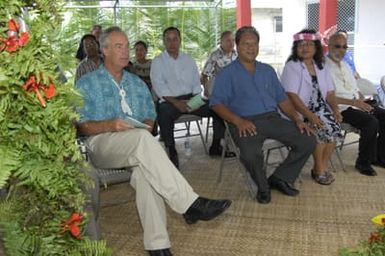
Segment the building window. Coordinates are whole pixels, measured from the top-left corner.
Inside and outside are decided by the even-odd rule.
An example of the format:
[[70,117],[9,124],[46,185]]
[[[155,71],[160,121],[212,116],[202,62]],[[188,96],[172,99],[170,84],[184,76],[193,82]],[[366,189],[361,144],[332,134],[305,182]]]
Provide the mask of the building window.
[[313,29],[317,31],[319,30],[319,3],[317,2],[311,2],[307,4],[307,26],[309,29]]
[[274,21],[274,32],[283,32],[282,16],[275,16],[273,17]]

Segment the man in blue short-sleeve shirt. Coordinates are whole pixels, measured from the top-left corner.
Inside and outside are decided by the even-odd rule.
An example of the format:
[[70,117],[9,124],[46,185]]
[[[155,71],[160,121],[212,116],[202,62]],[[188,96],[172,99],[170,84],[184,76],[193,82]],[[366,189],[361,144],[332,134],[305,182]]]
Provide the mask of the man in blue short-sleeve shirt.
[[[155,113],[152,97],[146,85],[138,77],[123,70],[129,60],[129,45],[127,35],[119,27],[112,27],[105,30],[100,37],[101,50],[104,56],[104,64],[98,69],[82,77],[76,84],[84,98],[84,106],[79,110],[81,117],[78,127],[79,134],[84,137],[89,156],[93,166],[104,169],[113,169],[125,167],[130,167],[132,171],[130,183],[136,191],[136,204],[143,229],[144,247],[151,256],[171,256],[169,237],[167,231],[167,221],[165,201],[174,212],[182,214],[188,224],[192,224],[200,220],[210,220],[218,216],[230,206],[231,200],[215,200],[199,197],[169,159],[166,153],[159,143],[150,133],[154,123]],[[148,129],[137,128],[133,123],[128,122],[128,118],[133,118],[148,125]],[[98,191],[92,191],[94,195]]]
[[[315,140],[310,130],[298,115],[285,93],[272,66],[256,61],[259,49],[259,34],[254,27],[242,27],[236,33],[236,40],[238,58],[222,70],[216,78],[213,92],[210,99],[210,105],[217,114],[229,123],[229,128],[233,138],[240,150],[240,159],[257,185],[258,191],[256,198],[259,203],[269,203],[271,199],[270,189],[274,188],[289,196],[296,196],[300,192],[294,188],[293,184],[305,163],[315,147]],[[264,159],[262,148],[264,141],[269,138],[277,140],[290,148],[287,158],[278,166],[273,175],[267,179],[266,171],[263,167]],[[279,110],[286,114],[292,121],[281,118]]]

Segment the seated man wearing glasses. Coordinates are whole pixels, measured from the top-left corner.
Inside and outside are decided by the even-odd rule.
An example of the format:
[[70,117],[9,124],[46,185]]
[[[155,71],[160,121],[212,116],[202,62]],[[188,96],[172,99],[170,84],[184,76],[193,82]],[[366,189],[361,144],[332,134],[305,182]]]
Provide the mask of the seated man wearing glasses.
[[375,165],[385,167],[385,110],[370,105],[366,103],[364,97],[358,89],[356,80],[348,65],[343,60],[347,47],[347,39],[342,33],[335,33],[329,40],[329,53],[326,59],[326,64],[330,70],[335,87],[335,91],[338,103],[343,117],[343,121],[360,130],[359,150],[358,157],[356,161],[355,167],[362,175],[373,176],[377,174],[371,165]]
[[[358,72],[357,71],[354,60],[354,57],[352,53],[348,50],[347,50],[344,56],[343,61],[345,61],[348,65],[353,73],[355,78],[357,79],[361,78]],[[348,32],[345,30],[338,30],[337,33],[342,34],[348,41]],[[347,47],[346,49],[348,49]]]

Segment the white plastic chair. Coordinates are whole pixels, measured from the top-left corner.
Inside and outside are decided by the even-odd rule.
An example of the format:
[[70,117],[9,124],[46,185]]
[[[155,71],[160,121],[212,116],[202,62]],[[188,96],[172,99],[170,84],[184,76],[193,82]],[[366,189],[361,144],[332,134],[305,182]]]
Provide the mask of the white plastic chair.
[[367,79],[363,78],[361,78],[356,80],[357,84],[358,87],[361,93],[366,97],[370,97],[374,95],[377,95],[377,92],[374,84]]
[[[376,86],[371,82],[367,79],[362,78],[355,80],[357,81],[357,85],[360,91],[364,96],[366,98],[374,99],[378,102],[379,106],[382,106],[383,108],[383,103],[381,100],[380,96],[377,91]],[[385,86],[385,75],[381,80],[381,88],[384,88]]]
[[385,77],[384,75],[381,79],[380,84],[382,89],[385,91]]

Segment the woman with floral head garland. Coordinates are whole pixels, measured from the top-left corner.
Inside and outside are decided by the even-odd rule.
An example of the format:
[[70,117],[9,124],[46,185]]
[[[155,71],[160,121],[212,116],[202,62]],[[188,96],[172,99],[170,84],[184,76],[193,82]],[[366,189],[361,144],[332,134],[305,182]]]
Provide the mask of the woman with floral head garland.
[[341,137],[341,129],[339,123],[342,119],[336,101],[333,82],[329,72],[324,64],[324,59],[321,42],[321,35],[314,30],[310,29],[305,29],[292,36],[294,40],[291,53],[285,65],[281,79],[282,84],[296,109],[303,117],[305,122],[314,129],[314,133],[317,140],[317,145],[313,153],[314,165],[311,174],[312,178],[318,183],[324,185],[329,185],[334,181],[334,177],[328,169],[328,165],[329,159],[335,148],[336,143]]

